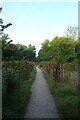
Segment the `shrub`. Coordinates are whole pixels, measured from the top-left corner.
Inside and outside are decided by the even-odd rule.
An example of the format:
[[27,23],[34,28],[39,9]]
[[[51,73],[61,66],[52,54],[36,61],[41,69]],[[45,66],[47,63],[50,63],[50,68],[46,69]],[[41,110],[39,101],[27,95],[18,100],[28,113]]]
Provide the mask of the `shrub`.
[[[3,109],[3,118],[14,118],[14,117],[16,118],[23,116],[23,115],[25,111],[25,106],[27,105],[31,92],[31,85],[34,79],[35,79],[35,75],[36,71],[35,69],[36,69],[33,63],[26,61],[10,61],[8,62],[3,62],[3,66],[2,70],[3,68],[2,77],[3,75],[2,82],[2,93],[3,91],[2,95],[3,103],[2,105]],[[28,80],[31,79],[31,82]]]

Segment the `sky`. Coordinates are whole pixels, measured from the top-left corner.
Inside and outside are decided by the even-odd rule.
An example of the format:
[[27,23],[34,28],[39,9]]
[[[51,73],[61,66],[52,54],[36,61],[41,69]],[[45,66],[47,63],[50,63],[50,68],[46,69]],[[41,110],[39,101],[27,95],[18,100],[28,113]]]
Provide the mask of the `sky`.
[[8,27],[4,32],[7,34],[9,34],[9,36],[13,41],[14,44],[20,43],[18,44],[28,45],[30,44],[35,46],[37,51],[37,56],[38,54],[39,49],[40,51],[41,43],[42,43],[47,39],[51,40],[50,41],[56,36],[63,36],[69,25],[70,26],[78,26],[78,3],[76,2],[5,2],[1,3],[1,5],[3,8],[1,15],[2,13],[2,18],[5,25],[8,23],[12,23],[12,26]]

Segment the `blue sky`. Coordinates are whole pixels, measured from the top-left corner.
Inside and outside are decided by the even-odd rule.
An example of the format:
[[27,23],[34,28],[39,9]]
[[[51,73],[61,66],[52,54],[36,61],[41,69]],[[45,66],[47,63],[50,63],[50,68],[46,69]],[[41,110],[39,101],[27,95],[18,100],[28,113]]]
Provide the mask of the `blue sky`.
[[78,3],[76,2],[5,2],[3,3],[2,4],[3,9],[2,13],[2,17],[4,24],[11,22],[13,25],[6,29],[5,32],[5,33],[9,34],[10,37],[13,41],[14,44],[19,43],[24,45],[28,45],[30,44],[35,45],[35,46],[37,50],[37,54],[41,46],[41,44],[45,39],[49,39],[51,41],[54,37],[58,35],[59,36],[63,36],[65,31],[66,31],[68,26],[78,26]]

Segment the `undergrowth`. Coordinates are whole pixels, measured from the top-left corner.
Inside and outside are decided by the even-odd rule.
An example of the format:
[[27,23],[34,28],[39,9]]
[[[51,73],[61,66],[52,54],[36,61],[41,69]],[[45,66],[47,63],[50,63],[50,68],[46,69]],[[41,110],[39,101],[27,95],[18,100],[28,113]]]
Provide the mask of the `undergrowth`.
[[36,66],[34,65],[30,71],[30,67],[27,67],[27,63],[26,66],[24,63],[26,62],[23,61],[21,62],[20,63],[15,71],[16,72],[13,72],[14,70],[17,65],[17,62],[14,66],[14,68],[13,70],[13,66],[11,65],[7,67],[9,69],[5,70],[3,66],[3,82],[2,80],[3,84],[2,89],[3,90],[2,93],[3,91],[2,96],[3,101],[2,108],[3,108],[2,111],[2,117],[5,118],[23,118],[26,111],[26,109],[31,93],[31,87],[33,82],[35,78],[36,70]]
[[70,118],[75,119],[73,118],[77,119],[76,118],[78,119],[79,115],[79,111],[77,110],[79,110],[78,106],[79,108],[78,104],[79,106],[78,101],[79,103],[78,94],[78,85],[74,83],[72,85],[72,81],[71,84],[69,81],[65,82],[66,81],[62,82],[64,81],[59,82],[55,82],[55,80],[53,80],[53,77],[42,69],[44,76],[47,81],[49,85],[50,90],[55,100],[57,108],[58,108],[60,116],[62,116],[60,117],[64,119],[63,120],[67,118],[69,119]]

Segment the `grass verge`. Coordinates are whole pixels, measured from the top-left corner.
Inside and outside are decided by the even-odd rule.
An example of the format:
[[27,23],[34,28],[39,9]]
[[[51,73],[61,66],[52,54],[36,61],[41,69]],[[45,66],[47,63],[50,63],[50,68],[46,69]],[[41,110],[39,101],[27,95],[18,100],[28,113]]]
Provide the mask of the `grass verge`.
[[4,99],[3,104],[3,118],[24,118],[24,117],[26,110],[27,105],[31,94],[31,88],[32,84],[35,79],[36,71],[36,66],[34,66],[32,71],[29,75],[29,79],[28,80],[24,79],[24,78],[19,81],[18,79],[18,84],[16,84],[14,91],[10,94],[12,95],[7,96],[7,97],[6,101],[4,98],[3,101]]
[[78,96],[78,86],[75,84],[73,84],[69,82],[56,82],[54,81],[52,76],[51,76],[46,72],[42,69],[44,76],[47,81],[49,85],[50,90],[52,94],[54,97],[57,107],[59,111],[59,113],[61,117],[61,118],[66,119],[66,118],[71,119],[69,118],[74,119],[78,118],[76,119],[78,119],[79,115],[78,108],[79,107],[78,104],[78,99],[79,101]]

